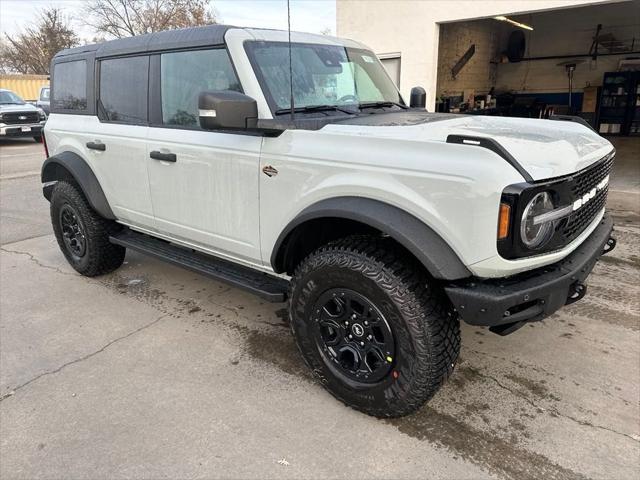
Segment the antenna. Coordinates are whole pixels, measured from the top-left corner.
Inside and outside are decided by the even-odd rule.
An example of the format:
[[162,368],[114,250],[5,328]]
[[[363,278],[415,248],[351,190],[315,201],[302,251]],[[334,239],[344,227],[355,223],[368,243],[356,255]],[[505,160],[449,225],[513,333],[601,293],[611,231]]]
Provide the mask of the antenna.
[[290,0],[287,0],[288,39],[289,66],[290,80],[290,111],[291,119],[293,122],[295,112],[294,101],[293,84],[292,61],[292,57],[291,34],[291,25],[290,4]]

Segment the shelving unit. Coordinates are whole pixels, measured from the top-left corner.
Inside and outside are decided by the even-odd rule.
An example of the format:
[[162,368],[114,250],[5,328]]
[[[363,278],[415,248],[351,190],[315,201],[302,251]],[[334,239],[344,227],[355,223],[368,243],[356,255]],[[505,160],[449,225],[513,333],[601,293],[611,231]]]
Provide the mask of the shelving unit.
[[605,72],[599,108],[599,121],[598,130],[601,134],[612,135],[640,135],[640,73],[632,71],[624,72]]

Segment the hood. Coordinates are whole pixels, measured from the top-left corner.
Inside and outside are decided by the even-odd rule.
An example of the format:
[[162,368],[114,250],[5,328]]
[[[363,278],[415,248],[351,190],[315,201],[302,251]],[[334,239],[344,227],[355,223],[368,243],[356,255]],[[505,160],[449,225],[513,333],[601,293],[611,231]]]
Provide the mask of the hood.
[[[410,141],[445,142],[449,135],[462,135],[491,138],[499,143],[506,151],[510,153],[534,180],[542,180],[570,174],[582,169],[602,158],[613,149],[611,143],[587,127],[576,122],[485,116],[443,114],[409,111],[354,117],[325,126],[322,130],[336,133],[388,138]],[[480,147],[469,145],[470,149]]]
[[17,112],[32,112],[38,110],[34,105],[27,103],[21,105],[11,104],[0,104],[0,113]]

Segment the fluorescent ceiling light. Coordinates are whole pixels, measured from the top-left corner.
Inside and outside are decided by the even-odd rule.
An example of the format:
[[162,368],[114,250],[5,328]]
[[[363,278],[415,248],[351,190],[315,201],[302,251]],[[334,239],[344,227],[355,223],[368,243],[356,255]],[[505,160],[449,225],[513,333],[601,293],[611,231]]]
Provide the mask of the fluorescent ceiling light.
[[509,17],[503,16],[497,16],[493,19],[500,21],[504,21],[521,28],[526,30],[533,31],[533,27],[530,26],[516,21],[508,18]]

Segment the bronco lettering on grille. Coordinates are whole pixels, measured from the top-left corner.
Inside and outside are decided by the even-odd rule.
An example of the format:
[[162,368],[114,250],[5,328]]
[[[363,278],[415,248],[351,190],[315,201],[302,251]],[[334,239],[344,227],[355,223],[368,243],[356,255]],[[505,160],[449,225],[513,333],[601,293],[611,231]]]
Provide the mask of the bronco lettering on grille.
[[604,179],[588,192],[584,194],[581,198],[577,199],[573,204],[573,211],[577,210],[583,206],[590,200],[596,196],[597,192],[602,190],[607,187],[609,180],[609,174]]

